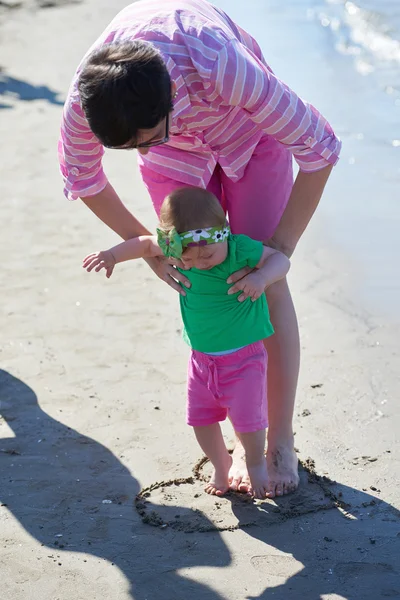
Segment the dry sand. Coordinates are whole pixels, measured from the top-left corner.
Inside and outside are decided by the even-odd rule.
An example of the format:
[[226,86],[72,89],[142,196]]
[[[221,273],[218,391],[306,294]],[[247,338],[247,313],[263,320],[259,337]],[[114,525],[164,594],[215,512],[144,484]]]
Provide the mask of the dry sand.
[[[302,486],[296,495],[273,502],[251,502],[235,494],[219,500],[202,493],[201,477],[207,475],[208,464],[197,465],[201,454],[184,420],[186,349],[181,339],[177,297],[140,262],[118,267],[111,280],[82,271],[81,260],[88,251],[109,246],[116,239],[80,204],[63,200],[55,153],[62,102],[75,67],[85,50],[124,2],[89,1],[40,11],[23,8],[3,14],[1,28],[1,153],[2,291],[0,404],[0,526],[1,600],[96,600],[273,599],[373,600],[400,596],[399,571],[398,455],[399,325],[365,312],[357,296],[357,277],[349,259],[330,247],[323,217],[317,215],[306,242],[301,243],[291,274],[301,327],[303,362],[295,419],[296,445],[302,463]],[[133,153],[111,153],[106,160],[108,174],[123,198],[149,227],[155,224],[152,208],[138,179]],[[338,169],[336,187],[347,189]],[[135,501],[142,488],[148,489]]]

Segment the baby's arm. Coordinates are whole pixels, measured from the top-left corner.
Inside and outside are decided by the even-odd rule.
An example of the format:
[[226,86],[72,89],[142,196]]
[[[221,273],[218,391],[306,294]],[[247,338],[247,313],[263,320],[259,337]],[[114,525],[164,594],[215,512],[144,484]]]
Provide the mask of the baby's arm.
[[261,278],[264,283],[264,288],[268,287],[274,283],[284,278],[287,274],[290,268],[290,260],[285,254],[267,246],[264,246],[262,255],[260,261],[256,266],[258,277]]
[[239,303],[249,297],[253,301],[257,300],[265,291],[269,286],[285,277],[290,267],[290,262],[286,255],[270,247],[264,246],[261,258],[255,267],[253,271],[238,281],[228,290],[228,295],[240,291],[244,292],[238,296]]
[[108,279],[112,274],[115,264],[133,259],[144,258],[149,258],[164,255],[158,244],[156,236],[140,236],[128,240],[119,244],[108,250],[93,253],[85,257],[83,263],[83,267],[89,272],[94,269],[97,272],[104,268]]
[[118,263],[133,259],[144,258],[149,258],[164,255],[158,244],[156,236],[138,236],[138,237],[130,239],[115,246],[109,250],[114,257],[116,263]]

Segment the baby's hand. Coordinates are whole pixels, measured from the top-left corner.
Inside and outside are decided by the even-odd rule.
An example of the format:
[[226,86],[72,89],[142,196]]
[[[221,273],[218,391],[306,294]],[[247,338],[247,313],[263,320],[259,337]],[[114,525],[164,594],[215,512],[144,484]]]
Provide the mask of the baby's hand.
[[111,251],[107,250],[108,251],[102,251],[88,255],[83,261],[83,267],[90,273],[94,268],[97,273],[102,269],[106,269],[106,276],[107,278],[111,277],[114,267],[116,263],[115,259]]
[[241,279],[237,283],[228,290],[228,294],[236,293],[240,291],[244,292],[238,296],[238,301],[241,302],[248,298],[251,298],[252,302],[256,301],[265,291],[266,283],[265,278],[259,270],[255,270],[250,273]]

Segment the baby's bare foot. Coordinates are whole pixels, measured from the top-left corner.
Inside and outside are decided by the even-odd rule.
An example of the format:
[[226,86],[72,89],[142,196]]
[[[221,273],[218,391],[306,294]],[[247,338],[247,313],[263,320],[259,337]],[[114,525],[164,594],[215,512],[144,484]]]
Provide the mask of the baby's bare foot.
[[261,499],[265,499],[268,494],[268,480],[267,467],[266,462],[264,456],[258,465],[252,466],[248,465],[248,470],[250,478],[251,484],[251,489],[252,495],[256,498]]
[[229,486],[232,490],[246,493],[250,491],[251,485],[247,468],[245,458],[245,454],[244,449],[241,443],[238,440],[232,455],[233,462],[229,472]]
[[224,459],[224,464],[214,468],[210,481],[206,484],[205,490],[208,494],[222,496],[229,490],[229,470],[232,464],[232,458],[228,453],[225,461]]

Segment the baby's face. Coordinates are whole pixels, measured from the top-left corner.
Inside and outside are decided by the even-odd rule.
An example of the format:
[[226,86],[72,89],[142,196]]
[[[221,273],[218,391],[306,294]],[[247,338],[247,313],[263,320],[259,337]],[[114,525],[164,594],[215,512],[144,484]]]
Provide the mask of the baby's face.
[[181,258],[183,263],[186,268],[196,268],[200,270],[208,270],[222,263],[227,258],[228,245],[227,241],[217,243],[204,246],[195,246],[186,248]]

